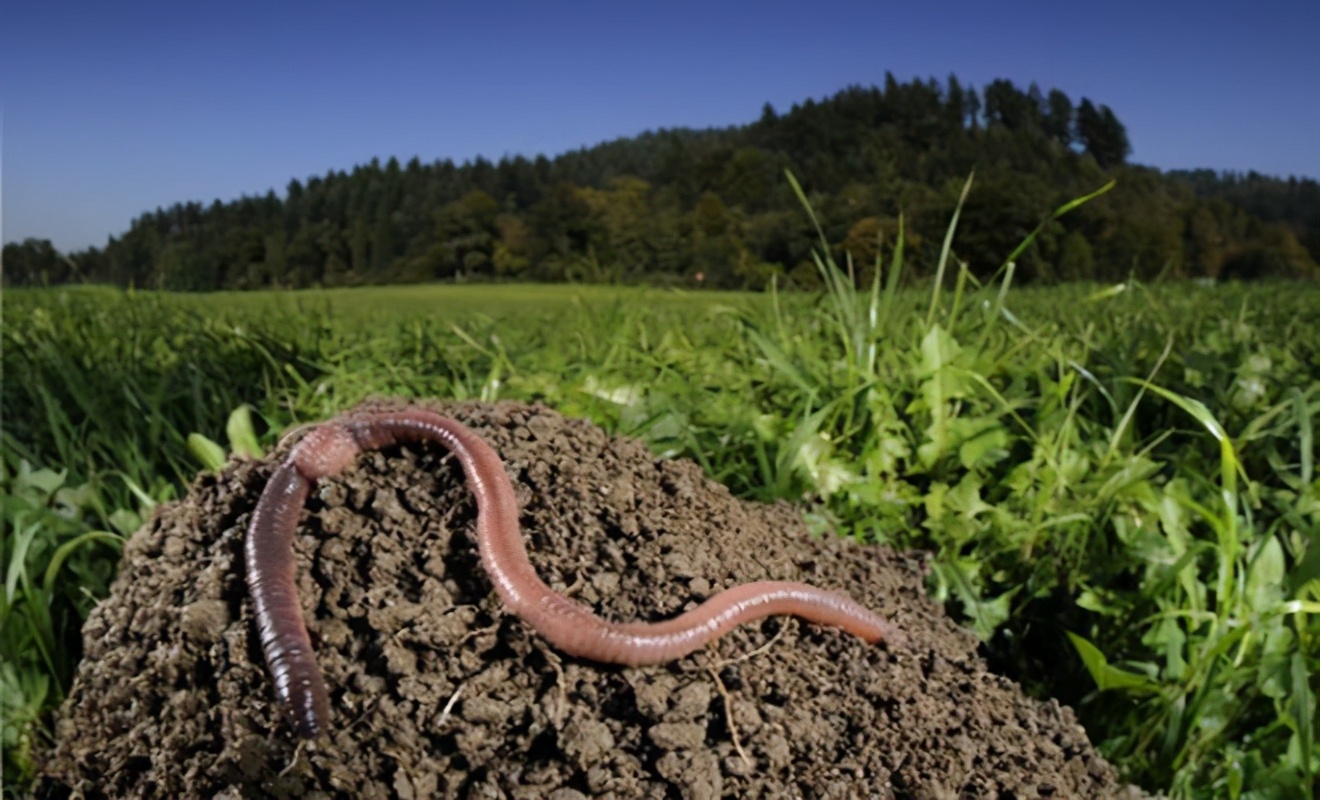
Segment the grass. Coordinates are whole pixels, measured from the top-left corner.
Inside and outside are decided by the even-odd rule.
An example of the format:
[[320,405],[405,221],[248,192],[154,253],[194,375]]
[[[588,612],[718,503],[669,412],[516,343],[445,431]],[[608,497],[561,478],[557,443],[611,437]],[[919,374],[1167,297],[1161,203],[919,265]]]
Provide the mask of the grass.
[[749,296],[582,287],[466,286],[184,296],[93,289],[8,292],[4,323],[3,566],[7,579],[0,623],[5,775],[30,775],[32,750],[47,734],[44,714],[65,692],[78,651],[77,629],[92,600],[104,594],[120,541],[156,503],[177,496],[217,449],[268,447],[288,425],[327,417],[370,394],[534,400],[648,441],[659,454],[693,459],[743,497],[798,501],[819,528],[934,553],[931,591],[983,638],[998,669],[1077,708],[1093,738],[1130,779],[1177,797],[1314,797],[1316,789],[1315,695],[1320,659],[1320,483],[1315,474],[1315,419],[1320,408],[1320,288],[1303,286],[1072,286],[1044,289],[1014,288],[1011,258],[983,285],[957,260],[953,225],[936,284],[904,289],[901,241],[888,244],[885,262],[858,266],[824,246],[817,257],[820,293]]

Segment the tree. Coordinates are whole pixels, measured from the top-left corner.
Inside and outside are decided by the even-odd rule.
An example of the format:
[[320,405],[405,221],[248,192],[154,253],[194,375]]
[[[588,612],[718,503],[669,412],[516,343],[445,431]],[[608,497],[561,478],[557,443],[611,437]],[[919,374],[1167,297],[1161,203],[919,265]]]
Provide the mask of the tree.
[[314,225],[307,224],[297,229],[284,252],[287,272],[286,279],[290,286],[307,287],[320,283],[323,279],[324,257],[317,244],[318,230]]
[[347,283],[359,283],[370,271],[370,228],[365,218],[358,215],[353,220],[349,237],[349,273],[344,277]]
[[966,93],[964,106],[968,127],[972,130],[979,130],[981,121],[982,103],[981,99],[977,92],[974,88],[969,88]]
[[40,286],[64,283],[75,278],[78,267],[69,259],[58,252],[49,240],[29,238],[20,243],[10,243],[3,246],[3,281],[5,285],[18,286]]
[[296,179],[292,179],[287,186],[285,206],[284,225],[288,231],[296,230],[305,214],[305,195],[304,186]]
[[1094,278],[1094,256],[1090,244],[1079,231],[1071,231],[1063,238],[1058,259],[1057,272],[1059,278],[1066,281],[1085,280],[1090,280]]
[[1083,98],[1076,111],[1076,135],[1086,152],[1091,155],[1102,169],[1109,169],[1122,164],[1130,153],[1131,149],[1125,128],[1108,106],[1102,105],[1097,109],[1088,98]]
[[437,277],[459,277],[468,278],[493,273],[492,260],[498,235],[497,220],[500,210],[498,202],[486,192],[479,190],[468,191],[460,200],[447,204],[437,217],[436,235],[442,253]]
[[[991,82],[984,91],[986,125],[998,124],[1010,130],[1029,134],[1038,132],[1041,128],[1041,110],[1038,100],[1020,91],[1009,81],[1001,79]],[[1035,94],[1039,96],[1039,89],[1033,85]]]
[[1029,86],[1026,94],[1027,102],[1023,108],[1023,112],[1027,117],[1027,125],[1038,131],[1044,131],[1044,120],[1049,110],[1046,99],[1037,83],[1033,81]]
[[533,236],[530,228],[522,218],[513,214],[506,213],[499,216],[496,221],[499,232],[499,239],[495,244],[492,259],[495,275],[504,278],[519,278],[523,277],[529,265],[532,250]]
[[945,95],[945,124],[948,132],[961,132],[964,127],[964,120],[966,116],[968,97],[956,76],[951,74],[948,79]]
[[1052,89],[1048,95],[1044,120],[1045,133],[1052,139],[1066,148],[1073,143],[1074,111],[1072,102],[1068,95],[1059,89]]
[[691,276],[696,283],[711,286],[727,286],[737,259],[740,245],[737,236],[735,215],[714,192],[707,192],[700,197],[691,215]]
[[782,182],[782,166],[767,152],[759,148],[739,148],[729,159],[720,176],[718,185],[721,196],[731,205],[740,206],[746,211],[756,212],[772,206],[777,191]]
[[377,213],[371,236],[371,262],[372,274],[376,276],[384,276],[393,263],[397,255],[394,232],[393,215],[390,211],[388,205],[382,204]]
[[264,245],[265,251],[264,258],[265,270],[267,278],[271,284],[279,286],[290,286],[286,251],[287,237],[285,231],[281,228],[264,236]]

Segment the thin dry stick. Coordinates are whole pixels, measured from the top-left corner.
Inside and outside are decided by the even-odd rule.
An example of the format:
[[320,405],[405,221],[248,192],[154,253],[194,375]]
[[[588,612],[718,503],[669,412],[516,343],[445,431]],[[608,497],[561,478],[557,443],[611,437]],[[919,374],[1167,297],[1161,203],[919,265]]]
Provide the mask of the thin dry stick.
[[467,682],[460,683],[443,708],[441,716],[436,727],[442,726],[448,718],[462,691]]
[[281,778],[287,775],[299,761],[302,756],[304,749],[307,744],[308,740],[301,739],[295,749],[294,757],[286,767],[278,773],[277,777]]
[[743,655],[716,663],[711,669],[720,668],[733,664],[745,661],[766,652],[783,636],[786,626],[781,625],[778,632],[767,642],[760,647]]
[[558,697],[558,703],[547,704],[547,710],[556,726],[560,726],[564,723],[568,710],[568,700],[565,676],[562,665],[558,657],[554,656],[550,650],[538,646],[547,657],[547,662],[556,675],[554,684]]
[[365,722],[370,714],[374,712],[378,706],[380,701],[379,695],[367,700],[363,705],[362,711],[353,720],[350,727],[355,728]]
[[470,631],[460,638],[458,644],[460,645],[479,636],[496,632],[501,624],[497,622],[489,626]]
[[410,785],[414,786],[416,785],[411,772],[408,767],[408,759],[398,752],[391,748],[383,748],[381,752],[393,759],[397,769],[401,771],[407,779]]
[[778,632],[767,642],[759,648],[737,657],[719,662],[707,668],[715,682],[717,690],[722,697],[726,719],[726,724],[730,731],[733,745],[746,765],[752,765],[751,760],[741,745],[740,739],[733,715],[730,695],[720,678],[717,670],[733,664],[743,662],[768,651],[783,636],[786,626],[781,626]]
[[287,442],[292,438],[301,434],[319,423],[303,423],[288,429],[281,435],[276,447],[278,449],[284,447]]
[[737,728],[734,721],[730,694],[728,692],[714,667],[708,667],[708,671],[714,680],[718,691],[722,697],[726,720],[726,724],[730,731],[733,746],[743,760],[744,764],[750,767],[752,763],[741,744]]

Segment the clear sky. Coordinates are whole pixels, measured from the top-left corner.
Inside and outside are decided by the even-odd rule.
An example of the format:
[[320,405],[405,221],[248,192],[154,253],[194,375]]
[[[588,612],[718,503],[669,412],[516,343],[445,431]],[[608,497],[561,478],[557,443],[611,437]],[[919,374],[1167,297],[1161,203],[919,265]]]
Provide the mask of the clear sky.
[[800,100],[827,96],[849,84],[882,84],[886,69],[900,79],[956,76],[978,88],[999,77],[1109,104],[1128,128],[1135,162],[1166,168],[1204,167],[1320,177],[1320,4],[1317,0],[1037,2],[841,2],[818,0],[739,2],[357,2],[105,2],[6,0],[0,7],[0,86],[3,103],[3,239],[49,238],[63,251],[103,244],[143,211],[191,199],[205,203],[285,188],[289,181],[396,155],[401,161],[553,154],[658,127],[730,125],[754,121],[767,100],[782,112]]

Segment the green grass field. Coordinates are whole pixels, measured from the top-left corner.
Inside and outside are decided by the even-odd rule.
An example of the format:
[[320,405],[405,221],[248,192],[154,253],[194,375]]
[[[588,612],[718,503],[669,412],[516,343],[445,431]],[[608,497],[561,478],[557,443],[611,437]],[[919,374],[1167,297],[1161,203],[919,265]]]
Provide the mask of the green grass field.
[[824,259],[820,295],[738,295],[577,286],[426,286],[305,292],[175,296],[94,288],[6,291],[3,326],[3,602],[0,606],[0,690],[7,792],[19,792],[77,660],[80,619],[109,586],[121,541],[157,503],[178,495],[219,450],[261,451],[289,425],[325,418],[370,395],[539,401],[620,434],[642,437],[664,456],[692,458],[743,498],[798,502],[820,529],[934,553],[930,590],[985,641],[996,666],[1029,689],[1076,706],[1094,741],[1134,781],[1177,797],[1310,798],[1317,792],[1316,693],[1320,668],[1320,486],[1315,470],[1315,421],[1320,404],[1320,287],[1299,285],[980,287],[964,272],[949,275],[944,289],[854,284]]

